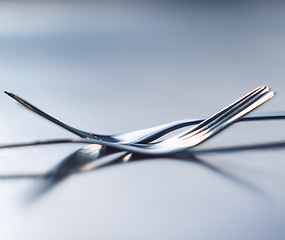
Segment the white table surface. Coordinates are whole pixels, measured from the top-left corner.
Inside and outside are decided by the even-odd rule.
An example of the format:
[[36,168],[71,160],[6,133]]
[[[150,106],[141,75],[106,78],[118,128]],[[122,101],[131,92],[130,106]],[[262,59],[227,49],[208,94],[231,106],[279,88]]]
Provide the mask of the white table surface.
[[[0,1],[0,91],[7,90],[18,94],[59,119],[81,129],[97,133],[111,134],[148,127],[180,119],[207,117],[259,85],[267,85],[279,94],[255,112],[285,111],[285,104],[285,5],[279,2],[229,2],[213,1],[206,3],[187,3],[180,1],[171,3],[134,1],[83,2],[17,1]],[[114,165],[64,177],[53,176],[48,179],[41,177],[64,161],[71,161],[70,155],[87,146],[83,145],[57,145],[0,150],[0,235],[2,239],[170,239],[285,239],[285,196],[284,121],[239,123],[197,148],[193,154],[182,159],[171,157],[144,159]],[[52,124],[21,107],[3,93],[0,97],[0,144],[60,138],[72,138],[72,134]],[[91,157],[83,153],[82,158]]]

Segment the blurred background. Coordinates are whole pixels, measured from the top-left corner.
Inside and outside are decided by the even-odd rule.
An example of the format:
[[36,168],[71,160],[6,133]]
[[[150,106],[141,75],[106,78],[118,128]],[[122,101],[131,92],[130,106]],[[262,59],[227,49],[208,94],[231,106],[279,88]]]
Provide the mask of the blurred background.
[[[129,130],[125,120],[125,113],[132,110],[132,114],[127,114],[130,121],[140,127],[178,119],[209,115],[209,109],[217,109],[235,98],[229,89],[236,89],[238,96],[260,85],[267,85],[280,93],[284,90],[284,80],[285,30],[284,3],[279,1],[124,1],[1,1],[0,18],[1,88],[28,98],[41,106],[56,104],[57,108],[51,108],[54,113],[76,122],[83,118],[73,112],[82,108],[85,115],[84,124],[90,129],[106,131]],[[152,114],[160,110],[159,116],[151,119]],[[201,107],[191,111],[198,102]],[[209,101],[204,97],[215,98],[215,101]],[[279,99],[284,101],[285,97],[281,93]],[[101,119],[101,115],[110,117]]]
[[[152,126],[180,119],[208,116],[259,85],[267,85],[278,93],[276,97],[262,108],[261,112],[284,111],[285,93],[285,3],[280,1],[121,1],[10,1],[0,0],[0,91],[8,90],[30,101],[52,115],[78,128],[98,133],[112,134]],[[264,206],[255,203],[255,197],[238,197],[241,193],[230,185],[225,186],[215,182],[208,174],[187,169],[194,175],[185,175],[177,186],[203,179],[205,193],[201,194],[193,184],[193,189],[198,191],[194,200],[188,188],[173,188],[173,178],[183,175],[183,164],[157,162],[153,170],[149,172],[151,166],[149,162],[144,167],[137,165],[119,170],[100,172],[94,176],[80,176],[53,191],[34,210],[28,209],[24,214],[18,208],[18,198],[35,179],[2,179],[0,185],[1,198],[0,213],[4,213],[1,222],[3,234],[8,239],[50,239],[77,238],[84,239],[157,239],[161,236],[165,239],[188,239],[192,236],[202,239],[212,239],[214,235],[219,239],[230,239],[242,232],[243,239],[268,239],[273,232],[252,230],[270,226],[275,232],[274,239],[284,239],[284,227],[277,225],[283,217],[283,205],[278,206],[278,215],[272,214],[270,224],[266,221],[252,228],[241,222],[244,217],[254,221],[266,218],[257,214]],[[12,142],[68,137],[73,135],[22,109],[2,92],[0,99],[1,144]],[[43,173],[79,147],[61,147],[6,151],[0,153],[2,163],[0,172],[4,176],[22,173]],[[107,182],[110,195],[99,185],[94,187],[101,195],[101,207],[81,204],[80,208],[75,204],[64,208],[65,202],[76,196],[82,195],[76,203],[96,198],[89,188],[79,186],[89,184],[90,178],[97,182]],[[269,136],[276,140],[284,139],[280,125],[249,125],[255,132],[247,132],[251,137],[264,131],[262,136]],[[206,211],[199,212],[199,201],[215,192],[207,192],[207,187],[218,192],[215,196],[218,203]],[[267,186],[280,203],[285,199],[281,187],[284,179],[278,178],[279,189],[274,182],[267,183],[261,177],[262,187]],[[242,130],[235,128],[220,141],[228,143],[237,139],[226,140],[233,132],[242,136],[248,129],[244,124]],[[137,185],[142,190],[132,202],[129,197]],[[275,157],[280,160],[278,167],[270,172],[271,176],[276,175],[282,164],[280,152]],[[214,223],[226,204],[229,215],[219,216],[222,221]],[[141,175],[140,184],[129,187],[130,180]],[[110,182],[110,175],[121,184],[115,191]],[[167,195],[172,211],[167,212],[169,205],[158,206]],[[145,208],[140,209],[140,197],[146,197],[149,201]],[[165,168],[158,181],[156,173],[161,171],[159,163]],[[222,233],[214,229],[222,226],[230,230]],[[52,223],[58,210],[60,215],[57,224]],[[149,174],[155,183],[142,180]],[[109,200],[122,195],[126,196],[121,201]],[[91,231],[92,221],[101,227]],[[191,219],[192,212],[200,216],[199,220]],[[227,198],[232,199],[232,204],[220,201]],[[188,224],[194,224],[196,230],[187,228]],[[193,200],[195,207],[186,210]],[[75,191],[73,186],[81,188],[81,193]],[[129,233],[124,223],[133,228]],[[209,233],[200,234],[207,229],[211,225]],[[260,155],[250,156],[254,159],[260,159]],[[237,212],[248,212],[240,217]],[[170,190],[161,179],[170,184]],[[27,217],[29,222],[20,226]],[[251,157],[239,155],[244,160]],[[183,197],[190,201],[181,203]],[[233,196],[224,195],[228,190]],[[153,219],[153,226],[147,219]],[[117,228],[115,219],[120,222]],[[254,214],[249,213],[252,206]],[[84,235],[85,226],[89,228]],[[76,219],[79,213],[79,224]]]

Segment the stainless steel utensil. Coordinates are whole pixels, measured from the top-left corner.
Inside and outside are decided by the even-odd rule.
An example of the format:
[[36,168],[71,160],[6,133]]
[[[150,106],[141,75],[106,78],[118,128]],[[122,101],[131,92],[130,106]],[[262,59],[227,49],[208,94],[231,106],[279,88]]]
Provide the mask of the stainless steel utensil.
[[75,142],[90,143],[100,144],[106,146],[115,148],[126,151],[144,154],[166,154],[178,152],[193,147],[210,138],[229,126],[243,116],[270,99],[274,96],[274,93],[270,91],[267,87],[261,87],[257,88],[243,97],[239,99],[230,105],[204,121],[189,131],[186,132],[157,143],[149,144],[135,144],[129,143],[127,144],[110,142],[100,139],[83,139]]
[[[97,139],[117,143],[147,143],[157,139],[162,136],[168,133],[181,128],[201,123],[206,119],[184,120],[176,121],[169,123],[153,127],[140,130],[133,131],[125,133],[110,135],[105,135],[92,133],[80,130],[66,124],[41,110],[25,100],[14,94],[9,92],[5,91],[6,94],[14,99],[28,109],[50,121],[75,134],[83,138]],[[253,116],[240,118],[239,121],[249,121],[268,120],[285,119],[285,113],[280,114],[261,114]]]

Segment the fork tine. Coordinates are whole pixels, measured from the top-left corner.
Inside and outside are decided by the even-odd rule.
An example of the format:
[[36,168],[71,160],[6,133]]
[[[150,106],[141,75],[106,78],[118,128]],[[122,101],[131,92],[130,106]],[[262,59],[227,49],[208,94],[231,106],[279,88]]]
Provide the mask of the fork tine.
[[232,124],[240,118],[246,114],[250,112],[256,108],[270,99],[274,97],[274,93],[272,92],[268,92],[269,89],[266,88],[255,98],[251,101],[243,106],[242,106],[230,114],[220,121],[216,122],[215,124],[210,126],[194,136],[188,137],[184,140],[188,140],[192,143],[191,147],[192,147],[206,140],[215,135],[224,129]]
[[208,128],[210,123],[212,126],[217,121],[218,121],[232,112],[240,106],[246,103],[251,100],[267,88],[263,86],[262,86],[255,89],[242,97],[226,107],[217,113],[208,118],[201,123],[199,124],[195,127],[179,135],[178,137],[191,136],[196,134],[202,131],[205,127]]
[[265,87],[264,88],[264,89],[262,88],[258,91],[255,93],[254,93],[238,103],[234,106],[229,109],[221,116],[216,119],[217,120],[212,121],[208,127],[215,124],[215,123],[219,121],[225,117],[226,117],[230,114],[235,112],[238,108],[240,111],[240,107],[243,108],[244,108],[248,105],[252,105],[250,104],[256,101],[256,100],[265,94],[270,91],[270,89]]
[[182,137],[184,140],[208,129],[212,126],[215,126],[216,124],[220,124],[224,122],[229,118],[238,112],[239,112],[246,108],[252,104],[268,92],[269,92],[269,89],[265,87],[264,88],[264,89],[261,88],[260,90],[250,96],[239,103],[235,106],[232,107],[225,112],[220,116],[219,116],[215,119],[214,117],[212,121],[208,121],[208,123],[199,129],[193,132],[194,131],[190,131],[182,136]]

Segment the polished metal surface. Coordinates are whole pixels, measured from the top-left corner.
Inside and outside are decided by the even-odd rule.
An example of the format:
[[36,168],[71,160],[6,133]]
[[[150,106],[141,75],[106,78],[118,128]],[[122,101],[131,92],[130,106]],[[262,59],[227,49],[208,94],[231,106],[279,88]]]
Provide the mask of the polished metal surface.
[[[176,153],[193,147],[201,143],[220,132],[235,122],[242,117],[247,114],[273,97],[274,97],[274,93],[270,91],[267,87],[261,86],[242,97],[202,122],[192,129],[157,143],[145,144],[129,142],[118,144],[119,140],[115,143],[106,141],[104,138],[98,140],[97,138],[83,141],[76,141],[82,143],[94,143],[135,153],[155,155],[162,155]],[[95,135],[86,134],[78,130],[72,129],[77,135],[81,134],[82,137],[94,136]],[[58,124],[65,126],[66,125],[53,118],[52,119]],[[21,99],[20,102],[26,106],[30,106]],[[41,116],[44,114],[48,119],[52,118],[40,111]],[[12,145],[9,147],[21,146],[18,144]],[[10,146],[1,146],[0,148],[7,148]],[[19,99],[9,93],[14,99]],[[33,106],[31,110],[35,109]]]
[[[5,91],[6,94],[14,99],[28,109],[48,120],[73,133],[83,138],[88,138],[102,140],[106,142],[123,143],[128,143],[126,144],[135,143],[147,143],[151,141],[155,140],[173,131],[184,127],[193,125],[198,124],[206,119],[188,120],[183,120],[165,124],[150,128],[138,130],[133,131],[126,133],[111,135],[106,135],[91,133],[77,129],[68,125],[46,113],[18,96],[12,93]],[[270,120],[285,119],[285,114],[279,113],[273,113],[265,115],[261,114],[255,116],[243,117],[236,120],[238,121],[249,121]]]

